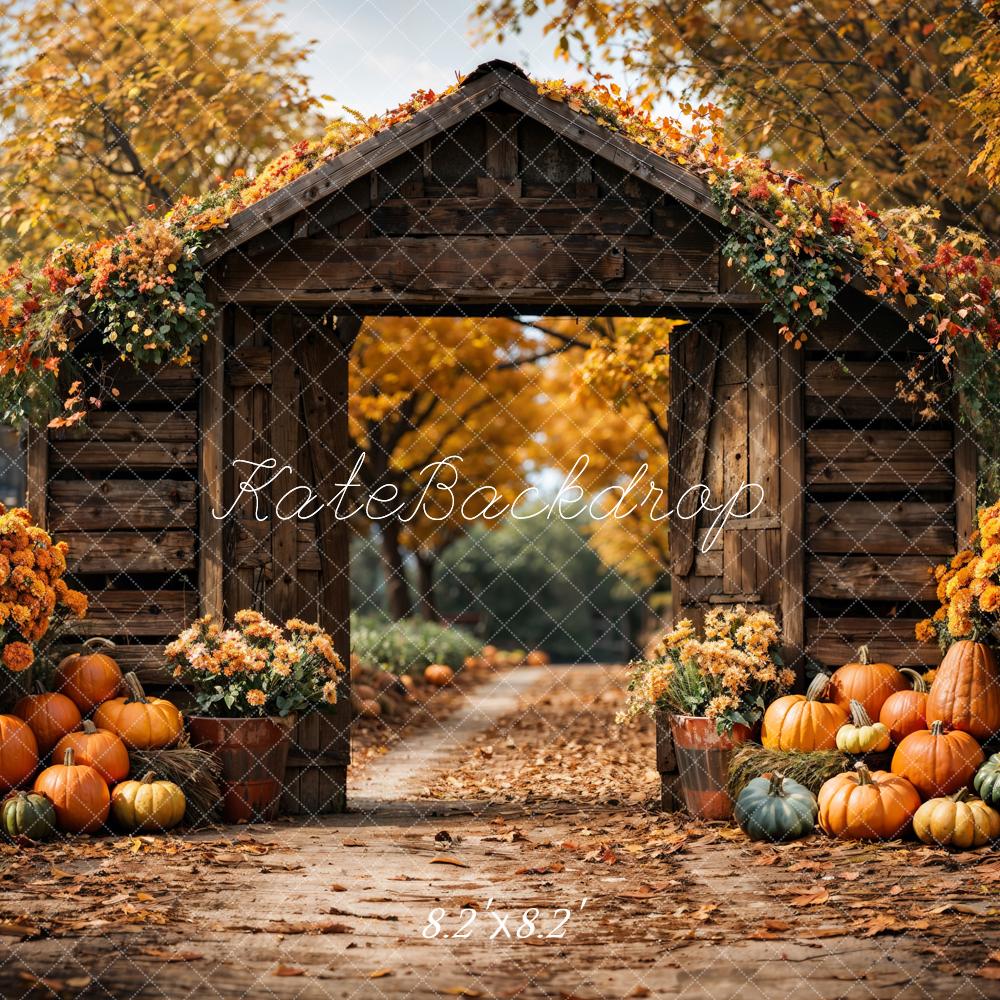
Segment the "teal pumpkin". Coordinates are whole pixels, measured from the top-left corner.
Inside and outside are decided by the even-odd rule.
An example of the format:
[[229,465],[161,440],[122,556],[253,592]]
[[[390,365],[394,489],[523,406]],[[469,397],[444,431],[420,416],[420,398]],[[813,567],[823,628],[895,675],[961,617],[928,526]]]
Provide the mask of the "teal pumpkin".
[[36,841],[49,840],[58,830],[55,810],[52,802],[45,796],[32,792],[19,791],[4,800],[0,814],[4,832],[12,838],[24,838]]
[[994,808],[1000,808],[1000,752],[993,755],[980,766],[974,777],[973,784],[975,791],[986,804]]
[[752,840],[765,840],[775,842],[797,839],[811,833],[815,825],[818,810],[817,799],[808,788],[776,772],[769,777],[761,777],[751,780],[738,796],[734,811],[736,821]]

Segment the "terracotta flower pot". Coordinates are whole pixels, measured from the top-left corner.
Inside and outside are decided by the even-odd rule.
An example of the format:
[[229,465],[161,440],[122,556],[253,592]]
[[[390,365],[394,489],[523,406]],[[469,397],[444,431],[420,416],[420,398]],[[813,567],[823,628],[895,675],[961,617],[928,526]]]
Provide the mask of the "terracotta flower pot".
[[729,764],[734,749],[751,738],[751,728],[740,725],[734,726],[731,734],[717,734],[715,721],[705,717],[670,715],[670,723],[681,786],[687,810],[697,818],[725,820],[731,817],[733,805],[727,791]]
[[195,716],[188,719],[192,746],[212,752],[221,766],[222,811],[225,822],[254,822],[273,819],[277,814],[279,801],[282,793],[293,720],[280,718],[224,718]]

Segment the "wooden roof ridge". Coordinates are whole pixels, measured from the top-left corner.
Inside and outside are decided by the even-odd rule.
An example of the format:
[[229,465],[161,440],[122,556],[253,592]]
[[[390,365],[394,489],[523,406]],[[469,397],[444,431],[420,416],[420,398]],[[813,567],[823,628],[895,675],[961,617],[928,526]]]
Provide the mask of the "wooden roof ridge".
[[228,226],[206,246],[201,259],[207,264],[381,166],[496,103],[505,103],[574,143],[603,158],[716,221],[721,220],[705,179],[578,111],[540,94],[521,68],[503,59],[483,63],[467,76],[456,91],[440,99],[404,121],[389,127],[330,159],[231,218]]

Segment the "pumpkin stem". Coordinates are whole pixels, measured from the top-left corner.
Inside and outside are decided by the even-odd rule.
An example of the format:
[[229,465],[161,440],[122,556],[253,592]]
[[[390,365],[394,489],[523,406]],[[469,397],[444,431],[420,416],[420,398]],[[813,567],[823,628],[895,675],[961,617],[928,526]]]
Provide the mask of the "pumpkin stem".
[[911,686],[914,691],[925,694],[928,692],[928,686],[921,674],[911,668],[905,667],[899,667],[900,672],[906,676],[911,680]]
[[771,796],[784,797],[784,775],[781,771],[776,771],[771,774],[769,784],[768,794]]
[[830,682],[830,676],[824,673],[818,673],[811,682],[808,687],[806,693],[806,699],[810,701],[815,701],[820,699],[826,690]]
[[151,770],[146,772],[140,780],[140,784],[151,784],[155,779],[155,773]]
[[870,650],[868,645],[865,644],[859,647],[857,655],[858,657],[858,661],[863,665],[868,665],[870,661]]
[[944,732],[944,725],[943,720],[937,720],[931,723],[930,730],[931,734],[935,736],[941,736]]
[[969,798],[969,791],[968,787],[963,787],[949,797],[957,803],[962,802]]
[[95,734],[98,730],[94,723],[89,718],[82,721],[82,728],[83,732],[89,735]]
[[67,767],[73,767],[75,762],[74,758],[75,758],[73,747],[67,747],[64,754],[63,764]]
[[106,648],[115,649],[117,645],[113,641],[104,637],[95,636],[85,640],[82,644],[82,648],[89,649],[100,646]]
[[133,670],[124,675],[124,680],[129,691],[128,702],[133,702],[148,703],[145,693],[139,680],[137,675]]
[[870,726],[873,724],[871,719],[861,702],[855,699],[851,699],[849,704],[852,721],[855,727],[861,727]]
[[855,769],[858,777],[858,782],[859,786],[872,784],[872,777],[869,768],[863,763],[858,763]]

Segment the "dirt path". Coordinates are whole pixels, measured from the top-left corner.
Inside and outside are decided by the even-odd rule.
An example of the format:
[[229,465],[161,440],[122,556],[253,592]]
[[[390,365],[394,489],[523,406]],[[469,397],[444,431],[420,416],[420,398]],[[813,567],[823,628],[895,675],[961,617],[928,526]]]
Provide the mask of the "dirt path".
[[[526,692],[515,707],[515,690],[480,692],[449,728],[458,740],[442,757],[428,734],[372,763],[355,789],[368,797],[363,811],[307,825],[282,823],[238,835],[86,841],[44,851],[4,850],[1,996],[385,998],[391,997],[604,998],[663,996],[693,998],[1000,997],[1000,907],[995,901],[1000,865],[992,852],[951,855],[916,847],[833,845],[819,837],[781,849],[752,845],[730,827],[656,813],[650,726],[618,730],[611,720],[622,699],[620,670],[576,668],[509,675]],[[490,726],[486,710],[504,717]]]

